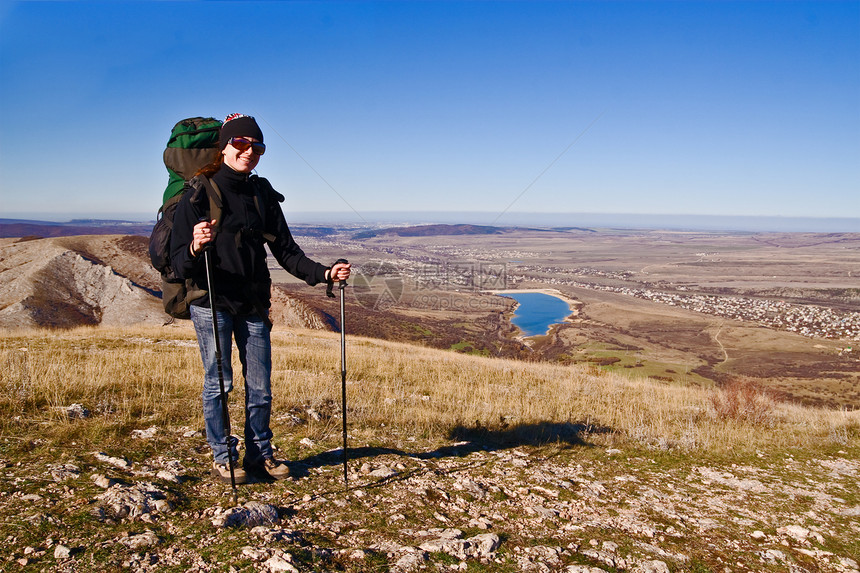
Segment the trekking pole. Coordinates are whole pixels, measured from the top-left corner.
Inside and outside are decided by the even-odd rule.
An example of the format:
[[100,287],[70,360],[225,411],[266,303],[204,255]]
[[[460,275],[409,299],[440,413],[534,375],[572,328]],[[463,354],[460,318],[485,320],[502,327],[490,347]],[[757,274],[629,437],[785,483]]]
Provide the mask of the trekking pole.
[[215,344],[215,357],[217,368],[222,406],[222,416],[226,442],[232,490],[232,502],[237,505],[238,499],[234,468],[234,462],[232,454],[231,430],[221,357],[221,347],[219,335],[218,322],[215,307],[215,296],[212,277],[212,268],[209,253],[210,249],[208,245],[204,247],[204,258],[210,306]]
[[[347,462],[348,458],[347,449],[347,412],[346,389],[346,356],[345,333],[345,325],[344,318],[345,314],[344,291],[347,284],[345,280],[340,280],[338,286],[340,293],[340,317],[341,339],[341,386],[342,408],[342,425],[343,447],[343,471],[345,486],[348,486],[348,466]],[[344,259],[338,259],[334,264],[348,264],[348,261]],[[330,289],[327,293],[329,297],[334,297]]]

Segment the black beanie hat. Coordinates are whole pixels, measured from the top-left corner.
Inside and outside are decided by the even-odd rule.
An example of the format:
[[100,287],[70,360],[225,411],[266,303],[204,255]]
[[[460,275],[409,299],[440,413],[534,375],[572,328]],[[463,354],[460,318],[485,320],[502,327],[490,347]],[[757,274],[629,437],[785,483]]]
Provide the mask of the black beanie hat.
[[251,137],[262,143],[264,140],[262,131],[253,117],[235,113],[226,117],[220,131],[219,141],[220,149],[224,149],[232,137]]

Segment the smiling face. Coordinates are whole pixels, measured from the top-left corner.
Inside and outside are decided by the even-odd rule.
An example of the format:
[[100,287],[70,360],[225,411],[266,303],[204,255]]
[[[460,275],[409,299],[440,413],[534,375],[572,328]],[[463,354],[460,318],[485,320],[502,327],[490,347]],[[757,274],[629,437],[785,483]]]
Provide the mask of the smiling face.
[[[222,152],[224,159],[224,163],[228,165],[233,170],[240,173],[250,173],[257,165],[259,161],[260,155],[254,153],[253,148],[249,146],[246,150],[241,151],[232,145],[228,143]],[[243,137],[252,143],[257,141],[254,137]]]

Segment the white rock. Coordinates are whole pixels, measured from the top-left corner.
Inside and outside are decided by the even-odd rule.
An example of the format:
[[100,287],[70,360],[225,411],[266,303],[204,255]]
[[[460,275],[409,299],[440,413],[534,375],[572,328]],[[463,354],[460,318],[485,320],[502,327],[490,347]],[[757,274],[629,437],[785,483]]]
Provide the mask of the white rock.
[[217,527],[245,527],[251,529],[261,525],[270,525],[279,523],[280,519],[276,508],[269,504],[264,504],[257,502],[249,502],[241,507],[235,507],[217,515],[212,520],[212,524]]
[[288,561],[281,557],[277,556],[273,556],[262,564],[269,569],[266,570],[273,572],[278,572],[299,573],[299,570]]
[[581,551],[581,554],[586,556],[593,560],[602,562],[611,567],[619,568],[619,563],[617,563],[617,556],[610,552],[593,549],[586,549]]
[[585,490],[585,494],[595,497],[599,497],[605,494],[607,490],[604,486],[599,483],[595,482],[584,482],[583,486]]
[[252,547],[248,546],[244,546],[242,550],[242,555],[256,561],[260,561],[265,558],[268,554],[266,550]]
[[96,497],[110,506],[114,514],[119,518],[132,517],[142,518],[152,512],[156,507],[156,501],[165,499],[166,495],[152,483],[144,482],[138,482],[129,486],[115,485]]
[[126,469],[131,467],[131,463],[126,460],[122,458],[112,457],[100,452],[95,452],[94,456],[97,460],[114,466],[122,469]]
[[54,554],[54,559],[68,559],[71,555],[71,550],[67,547],[61,544],[60,544],[55,547]]
[[610,553],[614,553],[616,552],[618,548],[618,544],[614,542],[610,541],[606,541],[602,543],[602,548],[606,551]]
[[781,527],[777,529],[777,533],[783,534],[793,538],[799,541],[804,541],[808,538],[810,534],[810,530],[801,526],[797,525],[791,525],[789,526]]
[[94,474],[90,477],[98,487],[105,489],[109,489],[115,482],[112,480],[101,474]]
[[133,430],[131,433],[132,437],[143,439],[149,439],[154,437],[158,431],[158,427],[153,426],[145,430]]
[[434,535],[442,539],[459,539],[463,537],[463,532],[459,529],[454,528],[450,528],[442,529],[435,528],[426,533],[429,535]]
[[782,551],[774,549],[769,549],[764,551],[759,554],[763,560],[768,561],[779,561],[781,562],[786,560],[786,556]]
[[120,539],[120,543],[133,550],[138,550],[143,548],[150,547],[157,545],[161,542],[160,538],[151,530],[147,530],[139,535],[131,535],[128,537]]
[[156,477],[173,483],[179,483],[180,480],[177,474],[169,470],[160,470],[156,475]]
[[407,573],[419,570],[423,563],[427,558],[427,554],[423,552],[412,552],[404,555],[398,559],[390,570],[395,573]]
[[501,544],[499,536],[493,533],[482,534],[466,539],[458,539],[462,534],[461,530],[450,529],[440,532],[439,538],[422,543],[419,547],[422,551],[433,552],[443,552],[463,560],[470,557],[482,559],[491,557]]
[[542,506],[528,506],[524,508],[526,512],[533,515],[539,515],[543,519],[553,519],[558,517],[559,513],[557,510],[549,508]]
[[638,564],[631,570],[631,573],[670,573],[670,570],[668,566],[665,562],[658,560],[648,560],[650,561],[645,561]]
[[70,420],[79,419],[85,419],[90,417],[90,411],[81,404],[75,403],[66,408],[67,415]]
[[59,482],[69,479],[77,478],[80,474],[80,469],[73,464],[65,463],[67,464],[61,464],[49,466],[50,473],[54,481]]
[[493,533],[484,533],[465,540],[471,543],[474,549],[470,552],[474,557],[481,558],[488,558],[498,549],[501,543],[499,536]]
[[368,476],[380,479],[387,479],[394,476],[398,475],[398,472],[390,468],[386,467],[382,467],[377,469],[370,472]]
[[491,529],[493,525],[491,521],[483,517],[479,517],[471,520],[468,525],[475,528],[484,530]]
[[547,565],[559,565],[560,561],[559,557],[563,550],[561,547],[553,546],[543,546],[539,545],[525,548],[524,552],[529,556],[529,560],[538,562]]

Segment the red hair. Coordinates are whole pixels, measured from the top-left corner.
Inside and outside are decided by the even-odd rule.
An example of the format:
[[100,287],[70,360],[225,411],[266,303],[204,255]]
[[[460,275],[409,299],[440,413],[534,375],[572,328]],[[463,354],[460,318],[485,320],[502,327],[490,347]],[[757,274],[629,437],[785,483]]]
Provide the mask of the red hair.
[[198,170],[194,175],[203,175],[207,177],[212,177],[220,168],[223,163],[223,155],[220,149],[216,150],[216,154],[211,161]]

